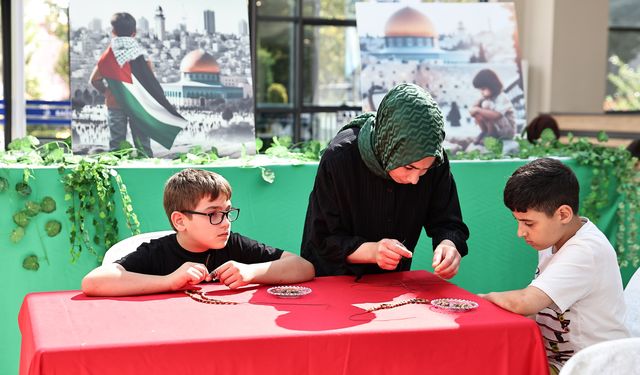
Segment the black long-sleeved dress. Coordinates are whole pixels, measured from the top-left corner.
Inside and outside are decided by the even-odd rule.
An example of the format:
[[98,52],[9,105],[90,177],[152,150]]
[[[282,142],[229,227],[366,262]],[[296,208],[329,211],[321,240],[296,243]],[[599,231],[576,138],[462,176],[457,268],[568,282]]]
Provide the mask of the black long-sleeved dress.
[[[368,169],[361,158],[357,143],[358,128],[349,128],[338,133],[323,155],[319,165],[314,187],[310,195],[301,247],[301,255],[315,266],[317,276],[379,273],[386,272],[374,264],[349,264],[345,258],[365,242],[375,242],[387,237],[401,241],[413,252],[419,238],[422,226],[432,241],[434,249],[444,238],[453,241],[462,257],[468,253],[466,241],[470,234],[463,221],[456,186],[445,154],[443,162],[429,170],[416,185],[402,184],[377,176]],[[403,258],[395,271],[410,270],[411,259]]]

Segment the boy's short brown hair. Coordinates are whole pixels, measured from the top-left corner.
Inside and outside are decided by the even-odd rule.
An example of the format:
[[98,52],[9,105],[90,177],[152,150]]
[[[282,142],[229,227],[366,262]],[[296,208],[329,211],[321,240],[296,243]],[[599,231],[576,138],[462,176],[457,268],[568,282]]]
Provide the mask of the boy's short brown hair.
[[216,173],[199,169],[185,169],[171,176],[165,185],[164,191],[163,202],[165,211],[171,223],[171,214],[175,211],[179,211],[194,210],[201,199],[205,197],[210,197],[213,201],[222,195],[231,200],[232,190],[230,184],[225,178]]

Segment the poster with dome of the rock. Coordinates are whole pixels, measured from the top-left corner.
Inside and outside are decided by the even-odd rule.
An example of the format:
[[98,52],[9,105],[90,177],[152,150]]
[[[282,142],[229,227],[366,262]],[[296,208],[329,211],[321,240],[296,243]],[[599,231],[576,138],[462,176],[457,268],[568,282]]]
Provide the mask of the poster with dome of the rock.
[[172,158],[191,151],[208,152],[213,149],[221,156],[239,157],[242,153],[255,154],[255,139],[249,27],[247,1],[235,0],[143,0],[139,1],[121,0],[99,1],[71,0],[69,5],[72,114],[72,143],[74,153],[87,154],[136,147],[138,153],[149,157]]
[[361,90],[363,111],[375,111],[385,94],[394,86],[401,83],[412,83],[420,86],[432,95],[442,110],[445,121],[445,148],[453,152],[479,150],[486,147],[486,137],[502,140],[506,151],[518,148],[514,138],[522,131],[526,121],[523,76],[518,48],[517,26],[514,6],[510,3],[401,3],[356,3],[356,15],[361,57]]

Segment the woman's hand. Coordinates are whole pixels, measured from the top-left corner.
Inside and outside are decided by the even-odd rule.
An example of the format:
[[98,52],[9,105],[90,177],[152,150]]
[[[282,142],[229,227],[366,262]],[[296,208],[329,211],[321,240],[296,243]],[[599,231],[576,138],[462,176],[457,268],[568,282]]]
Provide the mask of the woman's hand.
[[456,275],[459,269],[461,257],[453,242],[449,240],[443,240],[436,248],[434,251],[434,255],[432,264],[435,274],[445,279],[449,279]]
[[399,263],[402,258],[411,258],[412,254],[402,243],[394,239],[383,239],[378,241],[375,250],[375,261],[380,268],[387,270],[392,270],[396,269]]

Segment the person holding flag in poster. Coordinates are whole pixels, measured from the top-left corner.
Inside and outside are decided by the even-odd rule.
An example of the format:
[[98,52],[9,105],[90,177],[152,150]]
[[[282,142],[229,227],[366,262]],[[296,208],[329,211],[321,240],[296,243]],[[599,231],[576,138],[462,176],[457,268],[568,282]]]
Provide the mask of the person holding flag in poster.
[[111,19],[113,37],[109,46],[100,58],[90,77],[90,84],[104,95],[108,113],[107,122],[110,133],[109,150],[117,150],[126,139],[127,123],[129,124],[135,147],[149,157],[153,156],[149,139],[153,139],[166,148],[170,150],[178,133],[187,126],[187,122],[168,101],[160,84],[153,73],[150,61],[145,59],[146,53],[135,38],[136,32],[136,20],[131,14],[124,12],[114,13]]

